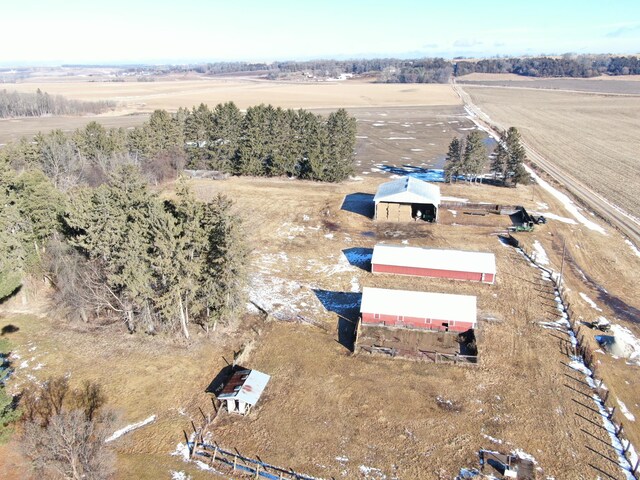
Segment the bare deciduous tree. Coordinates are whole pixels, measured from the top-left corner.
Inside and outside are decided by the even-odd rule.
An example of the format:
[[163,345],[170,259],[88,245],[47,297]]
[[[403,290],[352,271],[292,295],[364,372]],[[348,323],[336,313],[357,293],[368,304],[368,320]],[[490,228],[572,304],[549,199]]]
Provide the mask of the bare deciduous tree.
[[100,386],[93,382],[87,381],[78,389],[71,391],[67,377],[49,378],[41,387],[31,386],[23,391],[20,403],[24,413],[23,417],[24,425],[21,442],[25,455],[31,459],[34,469],[46,478],[83,479],[92,479],[99,480],[108,478],[114,473],[114,455],[105,447],[105,441],[113,427],[114,415],[111,411],[103,411],[106,398]]
[[22,445],[26,455],[32,460],[34,468],[46,478],[59,478],[79,480],[86,479],[100,480],[110,478],[114,471],[114,455],[106,448],[104,443],[112,426],[112,415],[106,414],[97,415],[93,420],[87,420],[84,412],[80,410],[70,410],[51,416],[47,426],[43,427],[37,422],[26,422],[22,437]]

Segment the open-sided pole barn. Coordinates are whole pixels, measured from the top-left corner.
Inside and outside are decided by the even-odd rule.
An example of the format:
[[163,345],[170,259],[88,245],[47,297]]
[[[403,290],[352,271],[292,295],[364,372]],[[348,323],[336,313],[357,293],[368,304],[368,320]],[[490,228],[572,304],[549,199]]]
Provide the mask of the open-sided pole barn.
[[421,220],[432,222],[437,222],[440,200],[440,190],[438,186],[426,182],[412,177],[406,176],[393,181],[384,183],[380,185],[374,198],[375,208],[375,219],[384,221],[399,222],[406,222],[414,220]]
[[373,251],[372,262],[372,273],[388,273],[402,275],[407,275],[475,281],[491,284],[495,283],[496,273],[496,261],[493,253],[425,248],[406,246],[377,244]]
[[217,395],[217,399],[226,406],[228,412],[243,415],[247,414],[250,410],[258,401],[261,396],[263,391],[270,379],[270,376],[256,370],[238,370],[232,374],[225,384],[221,392]]

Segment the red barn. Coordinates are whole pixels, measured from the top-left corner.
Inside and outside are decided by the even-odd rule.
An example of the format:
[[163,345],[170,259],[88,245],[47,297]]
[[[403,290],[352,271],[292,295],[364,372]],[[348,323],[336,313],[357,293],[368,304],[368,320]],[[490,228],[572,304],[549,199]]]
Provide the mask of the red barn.
[[362,325],[378,325],[408,327],[444,331],[463,332],[477,327],[476,300],[475,296],[384,289],[364,287],[362,296],[361,315]]
[[476,281],[491,284],[495,282],[496,270],[495,254],[491,253],[435,249],[393,245],[375,245],[372,257],[372,273],[385,273]]

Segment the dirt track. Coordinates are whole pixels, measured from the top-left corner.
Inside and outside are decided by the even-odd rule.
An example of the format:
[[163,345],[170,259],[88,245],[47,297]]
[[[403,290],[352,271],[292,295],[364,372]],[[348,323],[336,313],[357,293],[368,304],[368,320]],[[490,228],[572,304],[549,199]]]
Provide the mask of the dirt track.
[[[528,145],[523,142],[530,160],[556,181],[564,186],[574,197],[628,236],[634,244],[640,245],[640,223],[620,208],[612,204],[604,198],[593,191],[580,182],[563,171]],[[461,98],[469,112],[473,114],[472,119],[483,128],[489,130],[497,138],[499,134],[497,130],[505,130],[505,126],[499,124],[486,115],[478,106],[473,103],[469,95],[454,81],[452,85],[454,90]]]

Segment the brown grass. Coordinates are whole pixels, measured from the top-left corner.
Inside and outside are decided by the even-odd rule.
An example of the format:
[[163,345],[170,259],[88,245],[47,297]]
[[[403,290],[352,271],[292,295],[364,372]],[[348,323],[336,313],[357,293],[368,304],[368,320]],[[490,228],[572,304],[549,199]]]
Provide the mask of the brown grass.
[[580,181],[614,203],[632,213],[637,212],[640,207],[637,191],[640,186],[640,164],[637,160],[637,153],[640,149],[640,137],[636,134],[640,120],[640,97],[614,97],[595,95],[572,94],[544,91],[465,87],[475,103],[494,120],[504,126],[516,126],[521,132],[525,140],[536,150]]

